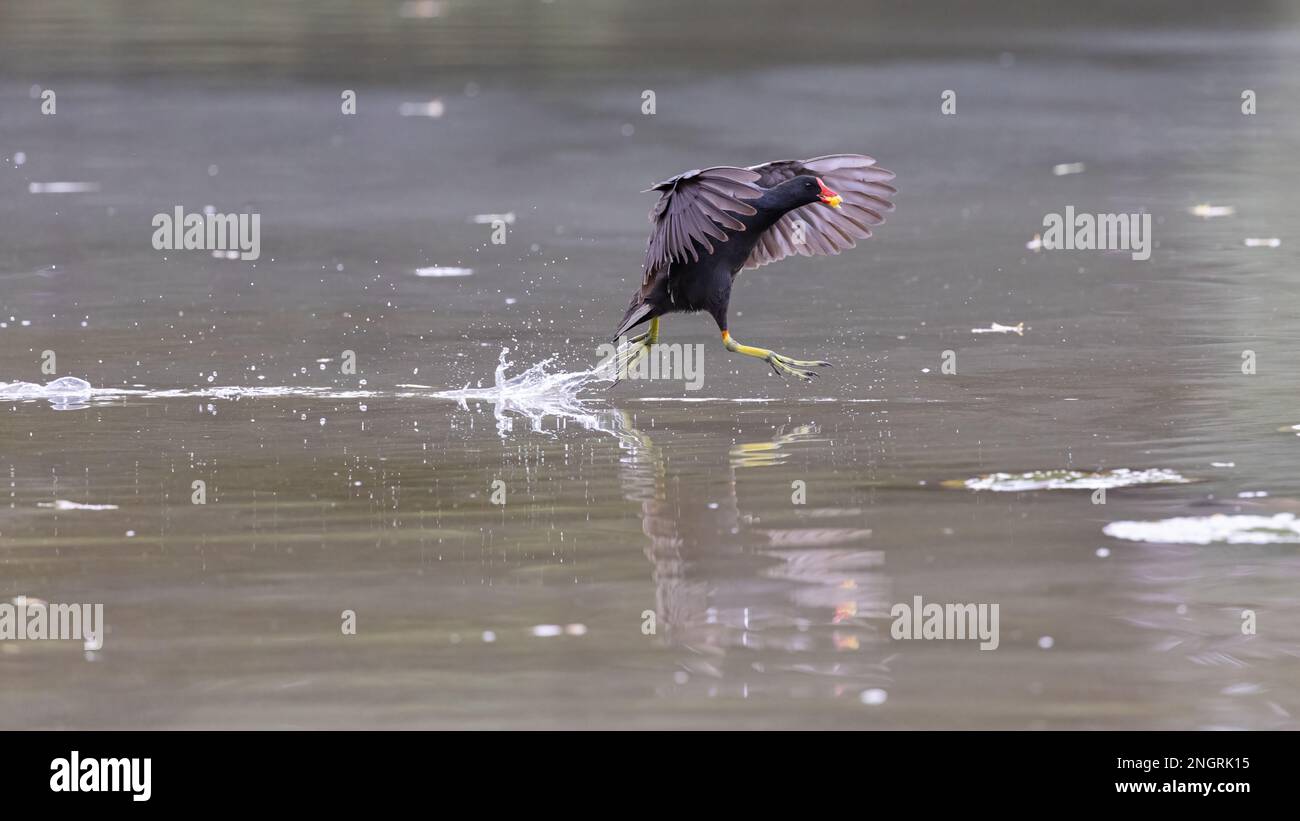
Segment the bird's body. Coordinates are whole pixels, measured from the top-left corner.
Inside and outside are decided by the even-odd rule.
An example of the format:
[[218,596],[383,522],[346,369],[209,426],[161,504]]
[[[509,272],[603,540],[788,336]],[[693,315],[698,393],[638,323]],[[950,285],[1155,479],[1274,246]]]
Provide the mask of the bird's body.
[[723,166],[687,172],[660,183],[652,188],[663,193],[650,215],[654,227],[648,244],[642,281],[614,335],[616,339],[644,322],[651,322],[650,330],[631,340],[637,357],[658,340],[658,319],[668,313],[706,311],[716,320],[727,349],[765,359],[777,373],[812,378],[807,368],[829,363],[793,360],[768,350],[741,345],[730,338],[727,316],[732,286],[738,272],[794,255],[836,254],[871,234],[870,227],[884,222],[882,214],[894,207],[887,197],[897,191],[886,182],[895,176],[864,155],[842,154],[801,161],[781,161],[745,168]]

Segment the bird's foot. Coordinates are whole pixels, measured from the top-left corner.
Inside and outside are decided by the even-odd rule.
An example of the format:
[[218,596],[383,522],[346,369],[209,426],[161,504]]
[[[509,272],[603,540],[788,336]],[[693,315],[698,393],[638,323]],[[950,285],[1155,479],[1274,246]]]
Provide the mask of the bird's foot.
[[812,381],[820,375],[808,368],[819,368],[832,366],[830,362],[815,360],[798,360],[773,352],[765,360],[773,369],[778,376],[794,376],[805,381]]
[[659,318],[651,320],[650,328],[646,331],[635,336],[625,338],[624,343],[620,345],[613,358],[614,384],[626,378],[633,369],[657,342],[659,327]]

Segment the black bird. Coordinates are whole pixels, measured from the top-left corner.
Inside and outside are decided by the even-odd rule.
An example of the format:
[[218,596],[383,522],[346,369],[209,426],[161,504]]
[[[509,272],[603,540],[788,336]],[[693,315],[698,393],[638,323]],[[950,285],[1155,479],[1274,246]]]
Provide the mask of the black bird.
[[833,255],[872,235],[871,227],[883,223],[897,189],[887,183],[896,175],[875,165],[875,159],[861,154],[836,154],[805,160],[783,160],[745,168],[721,166],[689,171],[646,189],[663,192],[649,215],[654,226],[647,247],[642,281],[614,335],[615,341],[643,322],[651,322],[648,330],[625,341],[624,369],[658,341],[659,318],[668,313],[706,311],[716,320],[726,350],[764,359],[777,374],[810,379],[817,375],[807,368],[829,366],[829,362],[796,360],[770,350],[737,343],[729,334],[727,313],[734,278],[741,269],[755,268],[794,255]]

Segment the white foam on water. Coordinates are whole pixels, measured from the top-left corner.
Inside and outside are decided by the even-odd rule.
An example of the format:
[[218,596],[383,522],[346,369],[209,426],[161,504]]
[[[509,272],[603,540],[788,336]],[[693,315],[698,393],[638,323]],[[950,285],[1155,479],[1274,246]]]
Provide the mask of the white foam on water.
[[998,492],[1020,492],[1042,490],[1084,490],[1109,489],[1152,484],[1183,484],[1192,481],[1171,470],[1163,469],[1136,470],[1120,468],[1108,471],[1088,472],[1069,470],[1056,470],[1034,471],[1019,474],[1005,473],[995,473],[966,480],[960,485],[973,490],[988,490]]
[[[229,399],[273,397],[301,397],[335,399],[369,398],[381,396],[381,392],[365,390],[342,390],[324,387],[274,386],[217,386],[201,388],[158,389],[136,388],[95,388],[87,381],[74,377],[61,377],[44,385],[28,382],[0,383],[0,401],[27,401],[46,400],[55,406],[74,405],[85,408],[89,403],[112,401],[127,398],[206,398]],[[420,396],[415,393],[390,394],[396,397]]]
[[1209,516],[1181,517],[1151,521],[1118,521],[1107,524],[1102,530],[1106,535],[1122,540],[1164,544],[1300,544],[1300,522],[1293,513],[1279,513],[1272,516],[1237,514],[1216,514]]

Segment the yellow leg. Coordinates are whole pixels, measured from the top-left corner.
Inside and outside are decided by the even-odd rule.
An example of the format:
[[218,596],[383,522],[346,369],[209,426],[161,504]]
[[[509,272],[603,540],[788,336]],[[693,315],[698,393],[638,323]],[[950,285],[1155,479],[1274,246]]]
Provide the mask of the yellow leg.
[[745,345],[734,340],[727,331],[722,331],[722,340],[726,350],[761,359],[768,363],[779,376],[791,375],[809,381],[816,378],[819,374],[806,369],[814,367],[829,367],[831,363],[823,361],[816,361],[796,360],[774,352],[768,349]]

